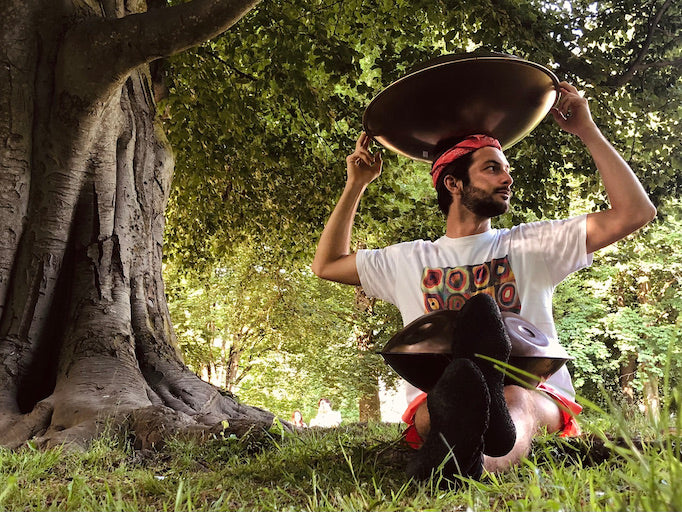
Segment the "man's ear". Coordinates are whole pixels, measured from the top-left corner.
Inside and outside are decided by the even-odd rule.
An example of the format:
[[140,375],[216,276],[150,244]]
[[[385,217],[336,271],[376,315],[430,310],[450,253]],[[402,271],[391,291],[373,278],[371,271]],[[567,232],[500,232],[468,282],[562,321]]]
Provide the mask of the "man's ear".
[[448,191],[452,194],[459,194],[461,191],[461,180],[457,180],[453,175],[447,175],[444,179],[444,184]]

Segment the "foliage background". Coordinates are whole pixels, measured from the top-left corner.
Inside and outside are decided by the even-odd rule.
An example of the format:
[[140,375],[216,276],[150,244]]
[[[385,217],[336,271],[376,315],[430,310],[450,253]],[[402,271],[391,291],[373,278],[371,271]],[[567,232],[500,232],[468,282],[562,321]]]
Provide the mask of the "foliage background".
[[[300,407],[309,416],[319,396],[330,396],[349,419],[356,417],[358,397],[376,383],[376,377],[391,378],[376,356],[367,354],[381,345],[401,326],[394,308],[379,303],[364,307],[353,290],[318,281],[308,270],[317,238],[344,184],[344,158],[361,129],[361,112],[376,93],[420,62],[445,53],[483,49],[509,53],[550,67],[558,76],[585,90],[596,122],[633,167],[659,208],[659,221],[643,232],[598,255],[596,265],[566,281],[557,291],[556,316],[563,343],[577,356],[572,365],[579,393],[596,399],[601,385],[617,396],[623,391],[622,367],[634,354],[637,370],[631,385],[639,398],[646,382],[659,373],[670,355],[675,372],[679,373],[679,353],[667,347],[679,337],[679,234],[682,143],[680,136],[682,81],[680,77],[682,6],[669,0],[631,0],[551,2],[535,0],[415,1],[395,0],[388,2],[276,0],[265,2],[225,35],[166,63],[168,97],[160,107],[177,160],[173,194],[167,215],[166,278],[169,299],[178,337],[189,364],[197,371],[224,363],[239,334],[251,333],[241,347],[241,381],[231,387],[244,400],[285,415]],[[499,220],[498,226],[601,209],[606,201],[591,159],[577,140],[561,132],[549,119],[507,153],[515,173],[514,211]],[[354,246],[376,247],[407,239],[440,237],[443,224],[426,177],[427,167],[385,152],[384,174],[363,196],[354,233]]]

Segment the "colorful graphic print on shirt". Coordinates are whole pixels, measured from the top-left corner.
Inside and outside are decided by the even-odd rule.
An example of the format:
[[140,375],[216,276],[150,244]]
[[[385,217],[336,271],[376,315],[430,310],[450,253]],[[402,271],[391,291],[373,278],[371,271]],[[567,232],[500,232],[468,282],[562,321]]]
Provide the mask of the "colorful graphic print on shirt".
[[425,267],[422,274],[421,287],[424,297],[425,313],[445,309],[459,311],[469,298],[480,293],[486,293],[494,298],[502,312],[508,311],[519,314],[521,308],[516,281],[507,256],[481,264],[441,268]]

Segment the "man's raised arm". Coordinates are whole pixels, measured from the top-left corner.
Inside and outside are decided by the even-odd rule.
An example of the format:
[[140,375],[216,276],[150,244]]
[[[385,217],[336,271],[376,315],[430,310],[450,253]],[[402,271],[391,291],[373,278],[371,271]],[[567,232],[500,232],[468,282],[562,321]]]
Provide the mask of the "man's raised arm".
[[565,82],[561,82],[562,99],[558,108],[552,111],[554,118],[562,129],[579,137],[585,145],[593,158],[600,175],[610,202],[610,208],[599,212],[589,214],[587,218],[587,252],[591,253],[623,238],[651,221],[656,216],[656,210],[638,179],[629,166],[603,135],[591,117],[587,101],[580,96],[576,88]]
[[356,255],[350,251],[351,234],[355,216],[360,199],[367,186],[381,174],[382,160],[380,152],[375,156],[369,152],[370,137],[363,132],[357,140],[354,152],[347,157],[347,182],[340,198],[321,235],[311,268],[316,275],[325,279],[346,284],[359,285],[360,281],[356,265]]

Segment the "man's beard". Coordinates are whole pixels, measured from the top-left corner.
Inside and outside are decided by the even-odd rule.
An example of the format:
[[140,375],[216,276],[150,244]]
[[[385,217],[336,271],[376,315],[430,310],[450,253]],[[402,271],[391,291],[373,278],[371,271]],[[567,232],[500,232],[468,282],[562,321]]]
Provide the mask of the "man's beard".
[[492,218],[500,215],[506,213],[509,207],[507,203],[500,199],[496,199],[494,194],[491,194],[480,188],[471,185],[467,185],[463,187],[461,198],[462,205],[478,216],[486,218]]

